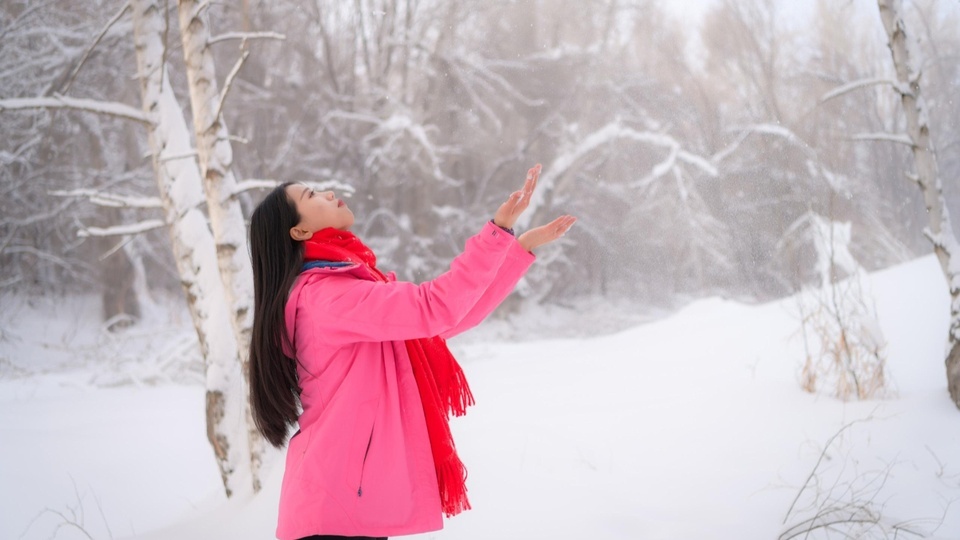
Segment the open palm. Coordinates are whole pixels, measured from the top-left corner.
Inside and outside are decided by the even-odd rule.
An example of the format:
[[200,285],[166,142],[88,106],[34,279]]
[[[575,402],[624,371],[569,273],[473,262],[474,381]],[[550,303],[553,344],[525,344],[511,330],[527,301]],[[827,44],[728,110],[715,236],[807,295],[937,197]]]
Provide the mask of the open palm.
[[[538,164],[528,170],[524,185],[521,190],[513,192],[507,200],[500,206],[495,215],[494,224],[508,229],[512,229],[520,215],[527,209],[538,182],[542,166]],[[524,232],[518,239],[522,247],[528,251],[540,246],[554,241],[563,236],[572,226],[576,220],[574,216],[564,215],[547,224]]]

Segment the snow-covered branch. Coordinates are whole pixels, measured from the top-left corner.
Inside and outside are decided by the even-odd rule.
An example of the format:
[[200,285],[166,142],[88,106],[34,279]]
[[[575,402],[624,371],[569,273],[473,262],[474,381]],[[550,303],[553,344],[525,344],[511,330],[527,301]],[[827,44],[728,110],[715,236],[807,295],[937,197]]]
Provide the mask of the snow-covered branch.
[[625,139],[649,144],[665,148],[677,154],[675,158],[697,167],[710,176],[715,177],[719,175],[717,169],[706,159],[681,149],[680,144],[673,138],[664,134],[645,131],[641,132],[622,125],[619,121],[614,121],[596,131],[587,137],[571,152],[564,153],[553,162],[548,170],[553,174],[562,174],[579,159],[588,153],[601,146],[619,139]]
[[212,44],[225,41],[232,40],[269,39],[286,40],[286,35],[275,32],[228,32],[210,38],[207,44]]
[[149,208],[162,208],[161,200],[157,197],[133,197],[101,192],[94,189],[77,189],[73,190],[59,190],[47,192],[51,195],[61,197],[87,197],[91,203],[101,206],[110,207]]
[[792,142],[805,146],[807,145],[789,129],[783,126],[774,124],[753,124],[742,126],[736,126],[731,129],[734,131],[771,135],[784,138]]
[[165,226],[165,221],[158,219],[153,219],[135,223],[102,228],[98,227],[90,227],[82,229],[78,231],[78,236],[83,237],[97,237],[116,236],[133,235],[138,234]]
[[281,182],[276,180],[262,179],[251,179],[237,182],[236,187],[232,194],[234,196],[247,191],[255,190],[272,189],[279,185]]
[[872,78],[854,81],[840,86],[826,93],[819,99],[818,103],[821,104],[850,92],[866,87],[884,84],[894,86],[895,82],[886,78]]
[[50,97],[42,97],[22,98],[0,99],[0,112],[7,110],[20,110],[44,108],[65,108],[115,116],[148,124],[153,124],[153,119],[140,110],[121,103],[69,97],[58,95]]
[[748,131],[742,131],[733,142],[710,157],[710,162],[715,164],[719,163],[735,152],[736,150],[750,134]]
[[168,155],[161,155],[159,158],[159,162],[164,163],[162,162],[172,161],[189,158],[193,158],[197,156],[196,150],[185,151],[185,152]]
[[571,150],[560,154],[543,172],[541,188],[535,192],[527,211],[520,218],[517,223],[520,228],[527,228],[538,207],[543,203],[543,196],[555,188],[555,179],[562,177],[578,160],[598,148],[615,141],[624,139],[665,148],[671,152],[667,159],[654,167],[653,174],[660,177],[674,167],[677,160],[693,165],[712,177],[719,177],[719,172],[710,161],[702,157],[681,149],[680,143],[670,136],[660,133],[645,131],[639,131],[623,125],[620,120],[614,120],[586,137]]
[[324,115],[322,122],[326,124],[329,120],[336,119],[353,120],[373,124],[377,124],[382,122],[381,119],[373,115],[349,112],[339,110],[335,110]]
[[720,152],[714,156],[713,160],[721,159],[731,152],[745,140],[746,135],[753,134],[768,135],[783,138],[799,148],[809,156],[815,157],[816,153],[806,142],[789,129],[781,125],[762,123],[764,124],[754,124],[742,126],[735,126],[730,129],[732,131],[740,132],[741,136],[731,147]]
[[[246,191],[272,189],[283,183],[279,180],[261,179],[249,179],[243,181],[237,182],[236,188],[232,193],[233,197]],[[356,192],[354,187],[336,180],[326,180],[318,182],[304,181],[302,183],[316,190],[333,190],[341,193],[350,194]]]
[[906,134],[899,134],[880,132],[874,133],[866,133],[853,135],[851,138],[858,141],[884,141],[897,143],[912,147],[914,144],[911,138]]

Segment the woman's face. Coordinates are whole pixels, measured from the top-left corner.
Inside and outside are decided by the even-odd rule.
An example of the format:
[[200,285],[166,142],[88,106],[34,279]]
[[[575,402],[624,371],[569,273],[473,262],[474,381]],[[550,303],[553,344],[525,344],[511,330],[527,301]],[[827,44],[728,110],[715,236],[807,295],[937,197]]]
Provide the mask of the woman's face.
[[349,229],[354,224],[354,214],[341,199],[336,198],[333,191],[318,192],[302,184],[292,184],[286,188],[287,196],[293,201],[300,216],[300,222],[290,230],[291,237],[300,242],[311,237],[315,232],[328,227],[343,230]]

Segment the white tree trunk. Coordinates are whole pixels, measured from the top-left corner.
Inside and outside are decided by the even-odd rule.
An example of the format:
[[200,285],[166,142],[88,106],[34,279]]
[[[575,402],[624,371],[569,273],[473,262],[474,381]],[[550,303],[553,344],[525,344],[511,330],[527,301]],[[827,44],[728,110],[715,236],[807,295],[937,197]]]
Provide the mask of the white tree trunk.
[[916,167],[916,175],[910,178],[916,182],[923,194],[930,226],[924,232],[931,241],[948,284],[951,297],[951,319],[948,340],[946,367],[949,392],[956,406],[960,409],[960,247],[954,234],[943,194],[936,158],[930,139],[927,111],[921,95],[920,79],[922,62],[918,50],[907,36],[906,25],[901,15],[902,7],[900,0],[878,0],[879,11],[888,37],[888,41],[897,75],[897,83],[894,87],[901,96],[901,101],[907,121],[907,132],[911,141]]
[[154,0],[132,0],[135,45],[144,109],[155,121],[150,130],[149,139],[162,205],[170,231],[175,259],[199,341],[206,368],[206,389],[207,435],[213,447],[227,495],[250,490],[242,488],[250,485],[249,455],[242,370],[223,285],[218,269],[216,249],[207,221],[199,207],[203,200],[199,171],[189,147],[190,136],[181,109],[171,88],[165,66],[163,37],[165,28],[163,5]]
[[[244,383],[243,397],[247,395],[248,381],[247,370],[252,323],[253,282],[251,262],[246,247],[246,230],[242,212],[237,196],[237,183],[232,172],[232,151],[227,128],[221,113],[223,97],[218,91],[214,59],[210,47],[210,31],[205,9],[193,0],[181,0],[178,6],[179,20],[184,57],[187,73],[199,165],[207,201],[208,213],[217,251],[219,270],[224,286],[241,362],[244,367]],[[248,433],[253,487],[256,492],[260,489],[259,472],[265,444],[255,427],[248,402],[244,399]]]

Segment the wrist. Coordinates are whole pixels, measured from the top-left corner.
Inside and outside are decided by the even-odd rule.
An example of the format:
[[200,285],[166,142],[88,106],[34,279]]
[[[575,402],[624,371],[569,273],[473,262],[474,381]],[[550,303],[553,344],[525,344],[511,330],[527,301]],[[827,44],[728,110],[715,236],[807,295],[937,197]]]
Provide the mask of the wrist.
[[490,222],[506,232],[513,236],[516,236],[513,228],[504,226],[496,222],[495,218],[490,220]]
[[533,246],[530,245],[529,239],[524,235],[520,235],[517,239],[520,246],[523,250],[532,253]]

